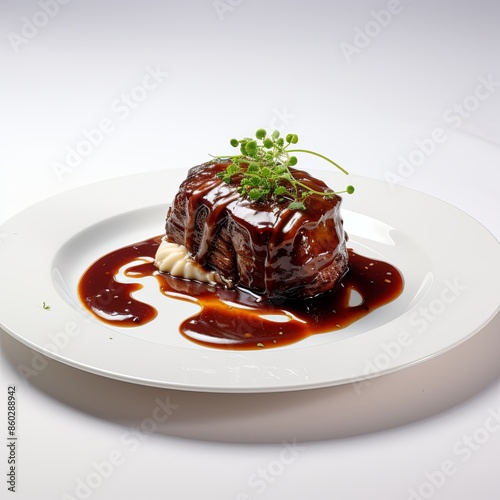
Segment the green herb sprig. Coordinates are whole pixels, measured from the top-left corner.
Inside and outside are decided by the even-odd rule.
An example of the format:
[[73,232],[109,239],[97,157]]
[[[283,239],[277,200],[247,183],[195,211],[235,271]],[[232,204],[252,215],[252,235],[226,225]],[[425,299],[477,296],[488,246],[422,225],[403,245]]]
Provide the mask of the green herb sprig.
[[346,193],[352,194],[355,188],[349,184],[344,191],[317,191],[295,179],[289,169],[297,164],[298,158],[290,153],[306,153],[322,158],[336,167],[345,174],[349,173],[332,160],[325,156],[310,150],[292,148],[298,141],[298,135],[289,133],[285,138],[280,136],[280,132],[275,129],[269,137],[265,129],[258,129],[255,134],[255,138],[231,139],[230,144],[235,148],[239,147],[240,154],[231,156],[215,156],[214,159],[227,159],[231,162],[224,171],[218,174],[225,183],[233,183],[234,177],[238,175],[239,192],[255,201],[273,199],[280,201],[287,199],[291,201],[288,208],[303,210],[307,209],[303,201],[312,194],[316,194],[326,197],[331,197],[337,194]]

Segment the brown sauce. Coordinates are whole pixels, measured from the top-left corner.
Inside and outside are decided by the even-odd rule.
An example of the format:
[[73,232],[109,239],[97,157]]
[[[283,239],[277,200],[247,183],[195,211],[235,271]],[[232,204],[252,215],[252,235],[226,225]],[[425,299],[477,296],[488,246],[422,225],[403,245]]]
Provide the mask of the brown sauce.
[[[124,273],[129,278],[155,277],[162,294],[173,299],[195,301],[200,307],[200,311],[182,322],[179,326],[180,333],[193,342],[210,347],[237,349],[255,349],[284,346],[301,340],[313,334],[328,332],[344,328],[398,297],[403,290],[403,279],[399,271],[390,264],[359,255],[349,249],[349,268],[337,290],[311,299],[274,301],[264,300],[245,290],[212,285],[172,277],[158,271],[153,261],[162,237],[159,236],[121,248],[102,257],[90,266],[81,278],[78,289],[79,297],[86,308],[102,321],[115,326],[126,327],[140,326],[153,320],[158,315],[155,308],[134,298],[132,294],[143,286],[139,283],[121,283],[116,278],[118,271],[126,265]],[[288,321],[273,321],[269,315],[276,315]],[[351,299],[352,291],[358,293],[356,304]]]

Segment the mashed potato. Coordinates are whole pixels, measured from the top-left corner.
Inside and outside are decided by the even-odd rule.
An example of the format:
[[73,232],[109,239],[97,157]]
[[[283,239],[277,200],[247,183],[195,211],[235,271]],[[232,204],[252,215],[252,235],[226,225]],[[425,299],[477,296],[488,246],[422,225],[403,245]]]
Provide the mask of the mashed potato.
[[157,251],[155,258],[155,266],[162,272],[166,272],[172,276],[212,284],[221,283],[220,278],[216,272],[208,271],[190,257],[185,246],[169,242],[164,237]]

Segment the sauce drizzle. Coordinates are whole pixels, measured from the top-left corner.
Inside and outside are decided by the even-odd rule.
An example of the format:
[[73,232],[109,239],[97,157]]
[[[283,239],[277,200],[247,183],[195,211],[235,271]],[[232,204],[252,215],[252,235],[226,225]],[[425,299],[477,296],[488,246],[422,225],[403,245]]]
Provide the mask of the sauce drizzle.
[[158,315],[155,308],[134,298],[132,294],[143,287],[139,282],[125,283],[118,281],[117,276],[121,268],[125,277],[139,279],[152,276],[156,278],[161,293],[173,299],[194,301],[201,307],[199,312],[183,321],[179,327],[180,333],[193,342],[209,347],[236,349],[256,349],[282,346],[294,343],[312,335],[344,328],[378,308],[394,300],[402,293],[403,279],[399,271],[390,264],[359,255],[349,249],[349,268],[336,291],[308,299],[275,301],[263,300],[246,290],[202,283],[178,278],[159,272],[154,263],[154,257],[161,240],[161,235],[116,250],[105,255],[92,264],[81,277],[78,288],[79,299],[91,313],[107,324],[123,327],[133,327],[143,325],[153,320]]

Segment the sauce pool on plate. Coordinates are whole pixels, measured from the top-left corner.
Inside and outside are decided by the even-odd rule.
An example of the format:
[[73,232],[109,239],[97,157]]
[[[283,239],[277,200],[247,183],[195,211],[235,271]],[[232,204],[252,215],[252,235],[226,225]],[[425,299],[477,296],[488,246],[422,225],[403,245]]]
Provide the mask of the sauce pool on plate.
[[[148,277],[156,278],[160,292],[171,299],[193,301],[200,306],[199,312],[185,319],[179,326],[180,333],[191,341],[208,347],[238,349],[257,349],[277,347],[294,343],[314,334],[329,332],[344,328],[378,308],[396,299],[403,291],[403,277],[395,267],[385,262],[362,256],[349,249],[349,268],[335,291],[307,299],[263,300],[246,290],[197,282],[175,277],[159,272],[154,263],[154,258],[162,238],[158,236],[120,248],[105,255],[92,264],[81,277],[78,287],[78,294],[81,301],[90,312],[106,324],[122,327],[136,327],[152,321],[157,315],[157,310],[152,306],[134,298],[133,293],[142,288],[140,279]],[[118,274],[121,269],[125,277],[139,280],[131,283],[120,282]]]

